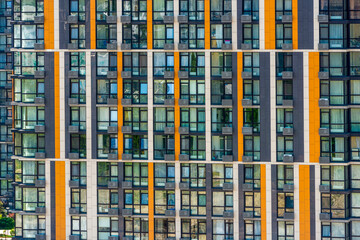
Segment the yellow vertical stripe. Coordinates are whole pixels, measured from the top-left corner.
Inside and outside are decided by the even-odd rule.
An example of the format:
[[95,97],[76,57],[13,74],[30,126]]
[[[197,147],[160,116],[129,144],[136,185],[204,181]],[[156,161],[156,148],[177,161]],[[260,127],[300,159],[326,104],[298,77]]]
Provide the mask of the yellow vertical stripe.
[[310,152],[310,162],[318,162],[320,155],[320,137],[318,133],[320,126],[320,109],[318,105],[318,101],[320,97],[320,81],[318,77],[318,73],[320,69],[319,60],[319,56],[320,56],[318,52],[310,52],[309,55],[309,136],[310,144],[309,148]]
[[147,0],[147,49],[152,49],[153,47],[153,18],[152,7],[153,1],[151,0]]
[[96,0],[90,0],[90,20],[91,38],[90,37],[91,44],[91,49],[96,49]]
[[275,49],[276,44],[275,29],[275,0],[265,0],[265,49]]
[[56,234],[55,238],[58,240],[66,240],[66,204],[65,183],[65,162],[63,161],[56,161],[55,164],[55,180],[56,184],[55,185],[55,197],[56,207],[55,211],[56,215],[55,217],[56,227]]
[[210,49],[210,42],[211,38],[210,29],[210,0],[205,0],[204,5],[204,16],[205,40],[205,49]]
[[293,45],[293,49],[298,49],[298,0],[292,0],[292,15],[293,19],[292,24],[292,29]]
[[237,55],[237,106],[237,116],[238,120],[237,124],[238,138],[238,161],[242,161],[243,151],[243,136],[242,132],[243,122],[243,109],[242,105],[243,93],[243,80],[241,74],[243,67],[243,55],[240,51]]
[[59,52],[55,52],[54,55],[54,115],[55,143],[55,158],[60,158],[60,91],[59,87],[60,81],[59,56]]
[[300,233],[300,240],[306,240],[311,239],[311,234],[310,205],[310,166],[308,165],[299,165],[299,180],[300,178],[299,185],[299,217],[300,225],[299,229]]
[[153,163],[149,163],[148,166],[148,201],[149,215],[148,213],[149,219],[149,240],[154,240],[154,184],[153,173],[154,169],[153,167]]
[[118,62],[117,61],[118,78],[117,85],[118,109],[118,158],[121,159],[122,159],[123,147],[123,134],[121,128],[123,125],[123,108],[121,102],[121,100],[123,96],[123,80],[121,77],[122,68],[123,64],[122,58],[123,54],[122,52],[118,52],[117,60]]
[[178,72],[180,68],[180,65],[179,52],[175,52],[174,55],[174,94],[175,102],[174,113],[175,133],[175,159],[177,160],[179,159],[180,149],[180,136],[179,132],[180,122],[180,108],[178,102],[180,98],[180,81],[178,76]]
[[48,0],[49,1],[44,1],[44,40],[45,48],[48,49],[54,49],[54,1]]
[[261,184],[260,188],[261,200],[261,238],[262,240],[266,240],[266,232],[267,234],[266,227],[266,166],[267,165],[263,164],[261,166]]

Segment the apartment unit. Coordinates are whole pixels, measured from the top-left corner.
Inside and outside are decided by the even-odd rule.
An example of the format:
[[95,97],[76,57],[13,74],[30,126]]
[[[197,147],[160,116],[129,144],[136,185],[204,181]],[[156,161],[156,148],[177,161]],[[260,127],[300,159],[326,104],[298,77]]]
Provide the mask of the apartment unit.
[[15,240],[82,240],[86,239],[113,240],[216,240],[235,239],[256,240],[357,240],[360,236],[360,0],[0,0],[0,148],[0,198],[15,218]]

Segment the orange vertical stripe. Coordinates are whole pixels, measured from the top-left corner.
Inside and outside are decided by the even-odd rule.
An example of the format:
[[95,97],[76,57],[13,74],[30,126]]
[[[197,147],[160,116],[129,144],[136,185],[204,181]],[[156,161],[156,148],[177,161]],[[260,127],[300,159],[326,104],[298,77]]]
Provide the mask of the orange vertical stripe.
[[309,148],[310,152],[310,162],[318,162],[320,155],[320,137],[318,133],[320,126],[320,109],[318,105],[318,101],[320,97],[320,81],[318,77],[318,73],[320,69],[319,60],[319,55],[320,56],[318,52],[310,52],[309,55],[309,138],[310,144]]
[[261,166],[261,187],[260,193],[261,191],[261,238],[262,240],[266,240],[266,232],[267,234],[266,227],[266,166],[267,165],[263,164]]
[[55,164],[55,173],[56,171],[55,180],[56,184],[55,185],[55,194],[56,207],[55,211],[56,215],[55,219],[56,223],[56,239],[59,240],[66,240],[66,204],[65,183],[65,162],[63,161],[56,161]]
[[118,78],[117,85],[118,109],[118,158],[121,159],[122,159],[123,147],[123,134],[121,130],[121,128],[123,125],[123,108],[121,102],[121,100],[123,96],[123,79],[121,78],[121,74],[123,66],[123,62],[122,59],[123,53],[121,52],[119,52],[117,57],[117,61]]
[[90,0],[90,20],[91,38],[90,37],[91,44],[91,49],[96,49],[96,0]]
[[300,239],[302,240],[306,240],[311,239],[311,233],[310,235],[311,230],[310,209],[310,166],[308,165],[299,165],[299,180],[300,178],[299,185],[299,217],[300,225],[299,229],[300,233]]
[[55,141],[55,158],[60,158],[60,93],[59,86],[60,82],[59,77],[60,72],[59,65],[59,52],[55,52],[54,55],[54,115]]
[[153,21],[152,23],[153,18],[152,7],[153,1],[151,0],[147,0],[147,49],[152,49],[153,47]]
[[242,161],[243,151],[243,136],[242,132],[243,122],[243,109],[242,105],[243,93],[243,80],[241,74],[243,67],[243,55],[240,51],[237,55],[237,106],[237,115],[238,121],[237,125],[238,137],[238,161]]
[[205,0],[204,5],[204,25],[205,31],[204,29],[205,35],[205,49],[210,49],[210,42],[211,38],[210,29],[210,0]]
[[148,199],[149,215],[148,213],[149,219],[149,240],[154,240],[154,188],[153,169],[153,163],[148,163]]
[[180,68],[180,65],[179,52],[175,52],[174,55],[174,95],[175,101],[174,114],[175,134],[175,159],[177,160],[179,159],[180,149],[180,136],[179,132],[180,122],[180,108],[178,102],[180,98],[180,81],[178,76],[178,72]]
[[54,49],[54,1],[49,1],[44,1],[44,40],[45,48],[48,49]]
[[275,0],[265,0],[265,49],[275,49],[276,44],[275,29]]
[[293,15],[292,27],[293,49],[298,49],[298,0],[292,0],[292,17]]

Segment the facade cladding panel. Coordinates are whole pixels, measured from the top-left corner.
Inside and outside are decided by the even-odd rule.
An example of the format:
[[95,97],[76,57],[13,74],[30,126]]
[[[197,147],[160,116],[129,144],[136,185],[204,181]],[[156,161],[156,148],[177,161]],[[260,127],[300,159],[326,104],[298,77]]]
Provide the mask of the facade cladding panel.
[[360,52],[360,0],[59,0],[0,0],[0,199],[15,219],[15,239],[91,239],[108,240],[123,239],[152,240],[257,239],[346,240],[360,238],[359,222],[360,182]]

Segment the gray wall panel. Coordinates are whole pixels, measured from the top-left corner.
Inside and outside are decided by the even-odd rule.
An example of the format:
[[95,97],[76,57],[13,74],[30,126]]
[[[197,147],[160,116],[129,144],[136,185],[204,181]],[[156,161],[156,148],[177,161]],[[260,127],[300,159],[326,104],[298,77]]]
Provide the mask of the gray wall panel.
[[55,158],[55,130],[54,107],[54,53],[45,53],[45,79],[44,81],[45,91],[45,144],[46,158]]
[[238,113],[238,101],[237,96],[238,98],[237,89],[237,76],[238,72],[237,65],[237,53],[233,53],[232,56],[232,67],[233,71],[232,85],[233,89],[232,93],[233,93],[232,97],[233,105],[233,115],[232,113],[233,118],[232,123],[233,121],[233,157],[234,161],[238,161],[238,132],[236,131],[238,128],[237,111]]
[[302,1],[298,1],[298,49],[313,49],[314,47],[314,38],[313,25],[314,17],[313,0],[300,0]]

